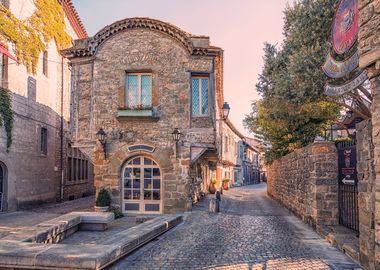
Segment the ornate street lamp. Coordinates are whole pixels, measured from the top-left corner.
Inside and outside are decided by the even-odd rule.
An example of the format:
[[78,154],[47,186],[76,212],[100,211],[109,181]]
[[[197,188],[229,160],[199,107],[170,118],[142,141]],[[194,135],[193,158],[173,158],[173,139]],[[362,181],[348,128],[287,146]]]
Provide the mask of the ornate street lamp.
[[175,142],[175,155],[176,159],[178,155],[177,153],[178,143],[180,139],[182,133],[181,132],[178,128],[175,128],[173,132],[172,133],[173,138]]
[[104,159],[106,159],[106,143],[107,135],[103,128],[100,128],[98,132],[96,134],[98,140],[101,144],[103,148],[104,155]]
[[230,107],[228,103],[226,102],[225,101],[222,108],[223,118],[224,120],[227,119],[230,111]]

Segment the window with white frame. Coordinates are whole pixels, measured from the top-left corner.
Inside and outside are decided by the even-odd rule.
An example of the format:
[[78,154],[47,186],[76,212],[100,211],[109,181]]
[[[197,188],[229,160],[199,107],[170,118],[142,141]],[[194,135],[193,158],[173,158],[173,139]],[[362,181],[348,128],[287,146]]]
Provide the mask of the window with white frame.
[[125,104],[128,109],[150,109],[152,106],[152,74],[148,73],[127,73],[126,84]]
[[192,85],[191,83],[192,91],[192,115],[195,116],[207,116],[209,112],[209,78],[207,77],[192,77]]

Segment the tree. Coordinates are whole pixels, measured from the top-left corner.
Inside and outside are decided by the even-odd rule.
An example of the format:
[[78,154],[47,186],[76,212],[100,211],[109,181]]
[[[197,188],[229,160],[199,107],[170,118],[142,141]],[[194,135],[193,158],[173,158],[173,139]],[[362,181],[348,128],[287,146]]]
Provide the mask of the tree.
[[266,151],[266,161],[270,163],[274,160],[310,143],[324,131],[326,127],[337,119],[341,107],[330,100],[324,94],[324,85],[326,78],[321,67],[325,59],[329,46],[329,39],[335,8],[335,0],[304,0],[287,7],[284,13],[284,34],[285,38],[281,48],[270,44],[265,44],[264,53],[264,66],[262,72],[259,76],[256,89],[263,99],[252,103],[252,110],[246,117],[244,121],[245,126],[252,132],[260,134],[271,144],[271,148]]

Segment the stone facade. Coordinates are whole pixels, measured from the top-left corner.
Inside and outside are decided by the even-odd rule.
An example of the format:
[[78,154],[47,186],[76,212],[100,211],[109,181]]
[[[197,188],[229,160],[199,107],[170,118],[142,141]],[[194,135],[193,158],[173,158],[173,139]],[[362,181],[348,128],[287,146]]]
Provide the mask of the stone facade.
[[373,214],[375,210],[375,191],[374,186],[376,178],[374,167],[374,152],[372,138],[372,125],[370,120],[366,120],[356,125],[357,135],[356,137],[357,141],[357,160],[358,182],[358,196],[359,218],[359,244],[360,246],[359,259],[362,265],[371,270],[371,265],[374,265],[374,258],[375,260],[374,252],[376,244],[375,243],[375,231],[373,227],[375,220],[374,221],[375,216]]
[[[359,30],[359,60],[361,69],[367,69],[370,79],[372,98],[372,117],[371,121],[372,127],[372,132],[369,125],[360,127],[367,136],[371,136],[372,139],[364,137],[366,142],[363,143],[363,158],[359,164],[358,170],[362,172],[361,176],[364,184],[359,184],[359,202],[363,208],[360,211],[360,262],[368,269],[380,269],[380,134],[380,53],[380,2],[377,0],[359,0],[360,17]],[[371,150],[373,146],[373,162]]]
[[[5,55],[0,55],[4,60],[3,75],[0,85],[10,90],[12,94],[12,107],[14,114],[14,119],[12,135],[13,141],[8,153],[6,147],[6,139],[4,129],[0,129],[0,164],[4,173],[3,177],[3,211],[10,211],[43,203],[59,201],[66,198],[81,197],[84,193],[93,191],[91,180],[81,185],[71,185],[66,178],[65,141],[62,152],[61,143],[61,135],[67,138],[69,115],[69,90],[71,75],[67,60],[61,57],[53,40],[47,46],[47,73],[43,72],[43,61],[39,61],[36,74],[29,74],[23,65],[17,65],[12,59],[8,59]],[[8,9],[21,20],[31,16],[35,9],[33,1],[21,0],[9,1]],[[41,153],[41,128],[47,129],[47,153]],[[74,39],[78,38],[78,34],[73,28],[72,19],[65,18],[67,32]],[[11,54],[13,54],[13,44],[7,44]],[[62,0],[61,4],[67,6],[70,1]],[[70,190],[65,189],[66,183],[70,185]],[[74,13],[72,6],[69,10]],[[63,125],[63,131],[61,127],[61,120]],[[63,152],[63,160],[60,156]]]
[[268,176],[267,180],[268,188],[268,194],[298,216],[305,222],[309,224],[315,228],[320,225],[335,225],[338,221],[338,200],[337,196],[338,180],[337,151],[334,143],[328,142],[318,142],[301,149],[299,149],[276,161],[268,167]]
[[[133,18],[119,21],[102,29],[92,38],[77,41],[74,47],[64,51],[65,55],[70,58],[75,77],[71,94],[74,98],[72,105],[72,134],[75,145],[87,153],[94,162],[95,183],[96,189],[105,188],[111,192],[113,205],[125,212],[130,199],[126,193],[130,191],[124,189],[127,180],[123,174],[125,164],[133,158],[142,156],[154,160],[161,171],[160,208],[159,213],[172,213],[190,209],[193,201],[197,200],[201,192],[206,190],[207,183],[202,183],[202,176],[208,168],[209,161],[217,160],[216,140],[217,136],[215,122],[222,100],[221,88],[222,72],[222,50],[209,45],[209,37],[193,36],[169,24],[148,18]],[[151,106],[141,109],[131,108],[126,101],[130,96],[126,94],[127,74],[144,74],[151,76]],[[208,103],[208,114],[203,116],[193,116],[191,112],[191,84],[193,76],[203,76],[209,80]],[[102,147],[95,136],[102,127],[107,135],[105,159]],[[147,212],[143,205],[139,186],[136,197],[139,205],[137,212]],[[176,127],[183,133],[179,142],[175,143],[172,133]],[[135,146],[138,150],[131,150]],[[143,194],[147,192],[144,187]]]

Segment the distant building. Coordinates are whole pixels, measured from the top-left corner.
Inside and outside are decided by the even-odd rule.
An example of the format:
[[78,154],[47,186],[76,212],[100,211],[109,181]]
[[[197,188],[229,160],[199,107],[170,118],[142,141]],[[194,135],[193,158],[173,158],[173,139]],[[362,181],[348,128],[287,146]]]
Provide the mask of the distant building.
[[[0,87],[11,90],[12,96],[12,106],[14,114],[13,133],[13,142],[8,153],[6,149],[6,137],[3,127],[0,131],[0,207],[1,211],[14,210],[21,207],[30,207],[36,204],[59,201],[76,198],[93,192],[92,184],[91,165],[83,154],[76,150],[69,148],[68,129],[71,75],[67,60],[61,57],[53,40],[47,46],[46,51],[40,54],[36,75],[28,74],[26,67],[16,62],[14,56],[14,50],[12,44],[0,44],[0,59],[1,63],[0,78]],[[70,0],[58,0],[65,12],[66,31],[74,39],[86,37],[86,32]],[[8,1],[0,1],[12,14],[21,19],[29,18],[35,10],[34,1],[26,0],[16,0]]]

